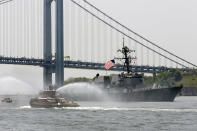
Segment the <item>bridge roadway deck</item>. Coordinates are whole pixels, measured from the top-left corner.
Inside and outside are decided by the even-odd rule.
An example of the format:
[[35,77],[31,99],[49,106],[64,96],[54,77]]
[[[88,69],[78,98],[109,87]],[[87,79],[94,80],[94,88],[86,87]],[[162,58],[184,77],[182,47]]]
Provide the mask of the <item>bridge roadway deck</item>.
[[[21,57],[23,58],[5,57],[0,57],[0,64],[6,64],[23,65],[28,65],[44,67],[46,66],[51,67],[55,67],[55,60],[47,60],[41,59],[29,58]],[[106,63],[95,63],[89,62],[75,61],[65,60],[64,63],[64,67],[67,68],[74,68],[83,69],[100,70],[105,70],[104,65]],[[145,66],[135,66],[131,69],[135,72],[149,73],[160,72],[166,71],[174,69],[174,68],[163,67]],[[115,67],[110,70],[115,71],[123,71],[123,65],[119,64],[117,64],[116,67]],[[187,70],[184,68],[180,69],[183,70]]]

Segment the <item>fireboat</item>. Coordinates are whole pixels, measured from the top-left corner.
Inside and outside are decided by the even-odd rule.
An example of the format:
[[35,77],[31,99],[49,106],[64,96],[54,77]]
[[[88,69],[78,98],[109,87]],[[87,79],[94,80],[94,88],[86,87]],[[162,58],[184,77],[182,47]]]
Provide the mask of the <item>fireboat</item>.
[[35,98],[32,98],[30,101],[30,106],[36,108],[52,108],[56,107],[60,108],[65,107],[79,107],[79,104],[75,103],[72,101],[68,101],[64,98],[59,95],[57,95],[56,88],[56,86],[51,86],[53,85],[49,86],[49,90],[45,90],[39,93],[39,96]]

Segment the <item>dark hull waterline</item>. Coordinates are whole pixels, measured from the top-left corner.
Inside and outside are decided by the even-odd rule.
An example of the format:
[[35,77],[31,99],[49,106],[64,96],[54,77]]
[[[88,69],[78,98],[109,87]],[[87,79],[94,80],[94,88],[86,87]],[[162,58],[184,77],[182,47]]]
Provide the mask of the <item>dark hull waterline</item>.
[[134,91],[130,93],[114,94],[112,94],[112,97],[118,100],[129,101],[137,101],[148,102],[152,102],[171,101],[171,102],[174,101],[175,98],[180,91],[181,91],[182,87],[171,87],[167,88],[163,88],[153,89],[148,89],[136,91]]
[[91,95],[76,95],[66,94],[64,95],[66,99],[77,101],[123,101],[127,102],[131,101],[146,102],[173,102],[178,93],[180,93],[182,86],[178,86],[176,87],[171,87],[151,89],[147,88],[136,90],[133,91],[129,93],[125,93],[121,91],[117,91],[117,90],[114,92],[112,91],[116,89],[110,89],[110,91],[106,89],[104,91],[105,95],[101,96]]

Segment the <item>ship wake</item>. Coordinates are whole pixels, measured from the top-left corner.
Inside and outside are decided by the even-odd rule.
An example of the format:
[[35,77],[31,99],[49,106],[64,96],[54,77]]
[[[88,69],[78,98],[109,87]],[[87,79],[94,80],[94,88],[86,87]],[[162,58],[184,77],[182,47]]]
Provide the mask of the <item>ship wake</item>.
[[75,108],[71,107],[66,107],[63,109],[78,110],[82,110],[86,111],[85,110],[93,111],[97,110],[96,111],[102,110],[100,111],[104,110],[102,111],[143,111],[158,112],[197,112],[197,109],[175,109],[159,108],[134,108],[136,107],[132,108],[116,107],[73,107]]
[[[186,109],[176,108],[178,109],[174,108],[168,108],[170,109],[166,108],[143,108],[135,107],[137,108],[133,107],[134,108],[130,107],[102,107],[96,106],[94,107],[71,107],[55,108],[52,109],[58,109],[73,110],[89,111],[141,111],[156,112],[184,112],[182,113],[189,112],[197,112],[197,109]],[[30,106],[22,106],[18,109],[36,109],[34,108],[30,108],[32,107]],[[45,108],[36,108],[37,109],[47,109]]]

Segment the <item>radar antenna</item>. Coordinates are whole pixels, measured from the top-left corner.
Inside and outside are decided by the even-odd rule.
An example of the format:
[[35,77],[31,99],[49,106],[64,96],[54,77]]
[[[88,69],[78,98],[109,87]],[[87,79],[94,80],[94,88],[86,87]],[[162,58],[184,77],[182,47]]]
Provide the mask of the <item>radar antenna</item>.
[[125,70],[125,66],[128,74],[131,73],[132,73],[132,66],[130,64],[132,61],[136,59],[136,57],[132,57],[129,55],[131,52],[135,52],[135,50],[131,50],[126,46],[125,45],[124,36],[123,39],[123,46],[121,51],[119,48],[118,52],[121,52],[123,54],[123,58],[116,58],[114,59],[124,60],[124,65],[123,70]]

